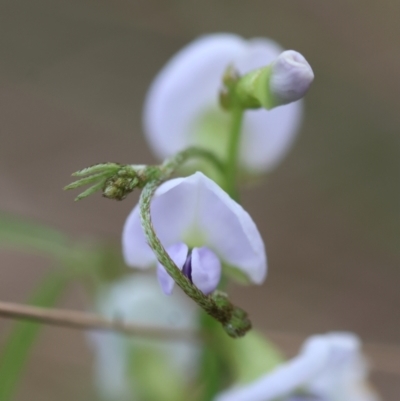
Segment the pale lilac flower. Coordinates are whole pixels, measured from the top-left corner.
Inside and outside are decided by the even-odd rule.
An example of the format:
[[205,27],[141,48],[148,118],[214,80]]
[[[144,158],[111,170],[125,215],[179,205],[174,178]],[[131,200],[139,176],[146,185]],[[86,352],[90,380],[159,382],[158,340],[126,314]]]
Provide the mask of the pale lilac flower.
[[[166,365],[176,377],[180,379],[183,386],[193,379],[200,354],[199,348],[191,342],[167,342],[152,340],[148,340],[138,337],[128,337],[115,333],[109,333],[93,331],[89,336],[89,341],[93,348],[95,356],[95,380],[98,391],[105,400],[122,401],[129,401],[135,398],[140,384],[132,373],[131,367],[136,363],[140,365],[140,361],[135,361],[135,350],[156,353],[158,361],[164,360]],[[197,326],[197,314],[195,309],[183,299],[184,295],[177,293],[167,299],[160,293],[156,278],[143,274],[135,274],[110,285],[101,292],[97,300],[96,307],[97,311],[108,318],[113,318],[140,325],[153,326],[186,330],[194,330]]]
[[278,399],[285,401],[378,401],[380,397],[368,387],[367,380],[368,371],[366,362],[361,352],[360,339],[351,333],[327,333],[329,334],[312,336],[305,342],[299,355],[291,360],[253,382],[245,385],[235,387],[222,393],[216,397],[215,401],[274,401]]
[[[286,53],[278,59],[283,50],[279,45],[269,39],[261,38],[246,40],[236,35],[220,33],[201,37],[183,48],[168,62],[155,79],[148,93],[144,109],[144,127],[146,136],[152,149],[161,160],[191,145],[199,145],[209,148],[224,158],[226,154],[230,115],[221,109],[218,98],[222,77],[228,65],[232,65],[242,74],[258,68],[264,67],[276,60],[274,66],[275,78],[270,82],[278,104],[287,103],[294,94],[297,100],[305,90],[307,85],[301,82],[304,63],[298,61],[301,55],[295,52]],[[299,129],[302,115],[302,100],[267,111],[262,109],[246,111],[244,119],[242,141],[240,151],[240,162],[242,167],[249,172],[260,173],[268,171],[275,167],[289,150]],[[305,76],[309,82],[310,71]],[[296,90],[290,89],[293,83]]]
[[[213,291],[218,285],[221,272],[221,265],[225,264],[240,270],[254,283],[259,284],[264,281],[267,269],[264,245],[256,226],[249,214],[214,182],[203,174],[198,172],[188,177],[173,179],[162,184],[157,190],[151,204],[151,216],[156,233],[169,255],[186,276],[202,291],[207,294]],[[129,266],[144,269],[157,265],[156,257],[146,241],[140,221],[139,209],[137,205],[128,217],[124,227],[122,239],[125,261]],[[164,293],[170,294],[175,283],[162,266],[158,264],[158,278]]]

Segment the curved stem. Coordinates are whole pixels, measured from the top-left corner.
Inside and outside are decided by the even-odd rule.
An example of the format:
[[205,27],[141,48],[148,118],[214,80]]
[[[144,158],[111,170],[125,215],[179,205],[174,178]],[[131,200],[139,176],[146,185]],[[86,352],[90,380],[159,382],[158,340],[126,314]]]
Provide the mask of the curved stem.
[[225,167],[221,160],[212,152],[208,150],[198,147],[190,147],[165,160],[161,166],[164,178],[169,178],[174,172],[178,168],[187,161],[192,158],[202,158],[206,160],[212,164],[217,171],[223,175],[225,175]]
[[140,212],[141,222],[147,241],[157,258],[160,264],[163,265],[169,274],[183,291],[211,316],[220,322],[228,334],[233,337],[239,337],[244,335],[251,327],[251,323],[245,311],[231,304],[225,295],[218,293],[213,296],[206,296],[185,276],[182,273],[167,253],[156,234],[152,223],[150,207],[152,198],[157,188],[160,184],[161,180],[149,182],[143,189],[140,199]]
[[237,167],[240,145],[242,126],[244,111],[241,107],[236,107],[232,109],[232,119],[230,133],[230,139],[228,151],[228,157],[226,165],[226,180],[227,190],[231,197],[235,199],[239,198],[236,186],[237,171]]

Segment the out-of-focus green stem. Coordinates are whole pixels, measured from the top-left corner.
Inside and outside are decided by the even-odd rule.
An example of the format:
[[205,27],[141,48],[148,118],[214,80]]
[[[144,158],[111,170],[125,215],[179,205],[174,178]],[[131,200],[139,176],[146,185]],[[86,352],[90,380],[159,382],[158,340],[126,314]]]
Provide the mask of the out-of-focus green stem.
[[230,131],[230,138],[228,152],[228,156],[226,164],[226,180],[227,190],[229,194],[232,198],[236,200],[238,199],[237,182],[237,167],[240,147],[240,143],[244,110],[238,106],[233,108],[231,112],[232,114],[232,119]]

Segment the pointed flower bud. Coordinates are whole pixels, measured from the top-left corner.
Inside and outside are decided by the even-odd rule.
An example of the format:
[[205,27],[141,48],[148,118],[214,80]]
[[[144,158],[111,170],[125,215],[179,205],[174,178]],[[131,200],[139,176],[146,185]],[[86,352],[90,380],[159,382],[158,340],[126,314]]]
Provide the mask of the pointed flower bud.
[[[226,159],[230,122],[230,116],[220,105],[219,93],[221,89],[223,76],[226,85],[230,85],[236,78],[236,71],[242,76],[256,69],[262,68],[274,62],[283,50],[277,43],[265,38],[246,40],[234,34],[214,34],[202,37],[189,44],[176,54],[157,75],[150,88],[145,102],[143,121],[146,138],[155,154],[162,160],[190,146],[199,146],[213,151],[222,159]],[[298,101],[269,111],[264,109],[248,111],[245,116],[239,158],[240,168],[251,173],[261,173],[269,171],[275,167],[288,152],[299,129],[302,115],[302,102]],[[227,76],[225,73],[230,65],[234,68]],[[221,99],[223,104],[226,99],[223,93]],[[282,104],[282,99],[278,97],[278,101]]]
[[291,360],[279,366],[273,371],[246,385],[238,386],[218,395],[214,401],[273,401],[277,400],[296,401],[379,401],[380,397],[368,387],[366,379],[368,374],[367,365],[360,349],[360,340],[354,335],[350,333],[327,333],[329,334],[312,336],[305,342],[299,355]]
[[[265,279],[267,268],[264,245],[256,226],[249,214],[214,182],[198,171],[191,176],[167,181],[158,188],[152,200],[151,207],[152,222],[156,233],[162,244],[172,259],[185,276],[205,294],[211,293],[218,285],[221,273],[221,265],[224,264],[240,270],[254,283],[261,284]],[[125,224],[122,237],[123,251],[126,262],[129,266],[144,269],[156,266],[157,262],[155,255],[147,243],[140,221],[138,205],[130,214]],[[158,278],[164,292],[170,294],[175,283],[162,266],[158,266]]]

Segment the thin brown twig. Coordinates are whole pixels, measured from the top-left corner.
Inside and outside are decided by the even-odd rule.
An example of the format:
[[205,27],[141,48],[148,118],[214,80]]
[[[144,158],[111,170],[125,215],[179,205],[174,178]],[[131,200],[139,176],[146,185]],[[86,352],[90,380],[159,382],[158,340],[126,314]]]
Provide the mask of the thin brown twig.
[[59,309],[52,309],[14,303],[0,301],[0,317],[18,320],[28,320],[40,323],[77,329],[84,330],[94,330],[113,331],[128,335],[138,336],[156,340],[179,341],[198,341],[200,337],[198,332],[194,331],[168,328],[164,327],[138,325],[115,319],[111,320],[96,314],[78,311]]

